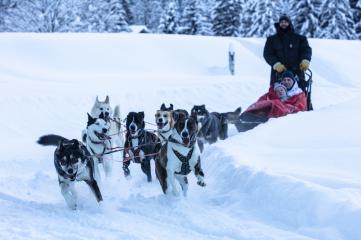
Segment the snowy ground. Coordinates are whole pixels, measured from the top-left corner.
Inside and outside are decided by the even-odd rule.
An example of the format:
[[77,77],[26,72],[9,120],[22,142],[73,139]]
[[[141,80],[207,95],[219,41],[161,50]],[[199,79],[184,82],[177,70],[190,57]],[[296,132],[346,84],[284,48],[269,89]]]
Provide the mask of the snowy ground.
[[[101,184],[105,201],[99,207],[85,184],[78,184],[80,208],[76,211],[68,210],[60,193],[52,157],[54,148],[39,147],[35,142],[39,136],[48,133],[57,133],[69,138],[78,138],[86,123],[86,115],[98,94],[102,98],[109,93],[112,105],[120,104],[123,117],[130,111],[145,111],[147,121],[152,122],[155,110],[163,103],[172,103],[178,108],[190,109],[195,104],[204,104],[212,111],[230,111],[240,106],[245,108],[265,92],[268,86],[269,69],[262,57],[264,39],[237,39],[205,37],[116,34],[0,34],[0,87],[2,94],[0,99],[2,135],[0,158],[0,239],[241,239],[296,239],[353,240],[361,239],[361,125],[361,80],[359,73],[359,60],[361,56],[361,41],[310,40],[314,55],[311,66],[314,72],[313,101],[315,110],[272,120],[249,132],[238,134],[232,126],[229,139],[207,147],[202,157],[206,176],[207,188],[199,188],[191,175],[189,197],[177,199],[164,197],[156,181],[148,184],[138,165],[131,165],[132,181],[123,179],[120,162],[114,162],[114,176]],[[236,76],[229,76],[227,66],[227,50],[231,41],[236,52]]]

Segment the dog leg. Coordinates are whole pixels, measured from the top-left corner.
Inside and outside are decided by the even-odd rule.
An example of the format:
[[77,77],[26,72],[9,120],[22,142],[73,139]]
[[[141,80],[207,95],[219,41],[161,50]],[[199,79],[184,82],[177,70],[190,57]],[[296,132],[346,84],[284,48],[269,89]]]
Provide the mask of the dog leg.
[[99,161],[97,157],[93,157],[94,165],[94,176],[93,176],[96,181],[99,182],[101,181],[101,177],[99,169]]
[[183,192],[183,196],[185,197],[187,196],[188,186],[188,181],[187,176],[179,175],[175,174],[177,175],[175,175],[181,186]]
[[74,182],[70,181],[63,181],[59,180],[59,185],[61,189],[61,192],[69,208],[73,210],[76,210],[77,206],[77,196],[74,187]]
[[150,182],[152,181],[151,170],[150,159],[151,158],[147,157],[141,161],[141,168],[143,172],[147,175],[147,181]]
[[99,189],[99,187],[96,181],[96,180],[92,179],[94,180],[85,180],[85,181],[90,188],[94,195],[95,195],[97,202],[103,201],[102,195]]
[[201,153],[203,152],[204,148],[204,143],[202,141],[198,140],[197,139],[197,143]]
[[[175,177],[174,171],[170,170],[167,170],[167,184],[168,188],[167,189],[166,194],[169,195],[170,195],[172,192],[174,196],[179,196],[179,193],[176,186]],[[169,187],[170,185],[171,187],[170,189]]]
[[206,184],[204,181],[204,175],[203,171],[201,167],[201,164],[200,157],[199,157],[197,162],[195,166],[194,165],[194,169],[191,169],[194,171],[195,175],[197,178],[197,183],[198,185],[203,187],[207,185]]
[[156,159],[155,164],[156,176],[159,181],[160,184],[162,189],[163,193],[166,194],[167,188],[167,184],[166,180],[167,176],[167,172],[159,162],[159,159]]
[[105,174],[105,175],[108,179],[111,175],[112,173],[113,160],[113,156],[110,154],[104,158],[103,159],[102,163]]

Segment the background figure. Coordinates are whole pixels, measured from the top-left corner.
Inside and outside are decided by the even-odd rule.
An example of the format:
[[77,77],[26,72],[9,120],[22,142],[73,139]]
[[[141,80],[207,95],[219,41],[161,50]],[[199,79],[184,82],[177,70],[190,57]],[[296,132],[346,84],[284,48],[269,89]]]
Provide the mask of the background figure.
[[289,70],[296,74],[300,80],[300,87],[304,90],[305,87],[303,83],[305,78],[304,73],[309,67],[310,62],[312,54],[312,50],[308,43],[307,38],[294,32],[294,29],[291,21],[289,17],[285,15],[280,17],[279,22],[275,23],[274,25],[277,31],[277,33],[267,38],[265,46],[263,55],[266,61],[271,67],[271,75],[270,84],[273,85],[278,79],[278,75],[282,73],[286,70]]

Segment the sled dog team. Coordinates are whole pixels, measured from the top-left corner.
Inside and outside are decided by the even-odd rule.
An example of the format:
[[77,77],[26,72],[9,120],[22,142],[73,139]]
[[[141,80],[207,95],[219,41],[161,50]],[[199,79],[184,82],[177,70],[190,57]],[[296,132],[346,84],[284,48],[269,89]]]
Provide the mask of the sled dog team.
[[213,144],[219,139],[227,139],[228,123],[234,123],[239,117],[241,111],[240,107],[233,112],[221,113],[209,112],[204,105],[195,105],[189,114],[185,109],[174,109],[172,104],[167,108],[164,103],[155,114],[155,124],[158,130],[154,131],[145,129],[144,112],[129,112],[125,120],[125,127],[120,116],[119,106],[114,107],[114,112],[110,105],[109,96],[103,101],[99,101],[97,97],[88,117],[87,127],[82,132],[82,141],[74,139],[70,140],[54,134],[40,136],[38,143],[45,146],[56,146],[54,154],[54,163],[57,174],[61,192],[69,208],[77,209],[77,195],[74,187],[75,181],[84,181],[90,188],[98,202],[103,200],[99,185],[101,177],[98,165],[102,165],[106,177],[111,176],[113,159],[112,152],[123,151],[123,166],[124,176],[129,179],[131,175],[129,168],[131,162],[140,163],[141,169],[146,176],[148,182],[152,182],[151,160],[155,159],[155,173],[164,194],[178,196],[179,192],[175,181],[179,182],[183,195],[187,196],[188,184],[187,176],[190,172],[194,173],[197,179],[197,184],[202,187],[206,186],[204,179],[204,173],[201,166],[201,154],[205,143]]

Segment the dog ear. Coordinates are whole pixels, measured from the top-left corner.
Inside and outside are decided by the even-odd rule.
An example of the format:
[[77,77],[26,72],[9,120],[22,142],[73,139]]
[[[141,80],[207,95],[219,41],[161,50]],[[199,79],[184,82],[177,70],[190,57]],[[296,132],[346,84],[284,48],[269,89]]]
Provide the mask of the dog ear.
[[87,126],[89,126],[94,123],[95,123],[96,119],[97,118],[94,118],[88,113],[87,112],[88,118]]
[[173,111],[173,104],[170,104],[170,106],[169,110],[172,111]]
[[97,95],[96,98],[95,103],[99,103],[99,100]]
[[140,112],[137,113],[142,117],[140,118],[144,119],[144,115],[145,117],[144,112],[145,111],[142,111]]
[[161,111],[165,111],[166,109],[166,107],[164,103],[163,102],[160,108]]
[[205,109],[205,104],[202,104],[200,107],[204,109]]
[[241,113],[242,108],[240,107],[239,107],[233,112],[238,115]]
[[106,104],[109,104],[110,100],[109,101],[109,96],[107,94],[105,101]]

